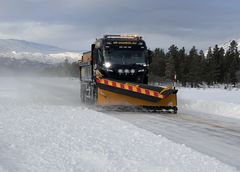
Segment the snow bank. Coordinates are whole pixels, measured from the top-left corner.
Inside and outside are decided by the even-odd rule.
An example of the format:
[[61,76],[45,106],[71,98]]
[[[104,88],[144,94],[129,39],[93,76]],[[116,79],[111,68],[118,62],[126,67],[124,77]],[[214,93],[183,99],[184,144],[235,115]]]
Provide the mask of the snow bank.
[[240,118],[240,90],[234,89],[230,90],[218,89],[205,89],[185,88],[180,88],[178,94],[178,102],[179,110],[180,112],[189,113],[198,113],[199,115],[199,112],[204,113],[229,117],[234,118]]

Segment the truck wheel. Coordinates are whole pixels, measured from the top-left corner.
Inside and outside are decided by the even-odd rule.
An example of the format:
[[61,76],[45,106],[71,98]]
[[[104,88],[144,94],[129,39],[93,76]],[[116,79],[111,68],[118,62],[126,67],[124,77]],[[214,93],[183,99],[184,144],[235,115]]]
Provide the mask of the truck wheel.
[[93,87],[93,92],[92,103],[95,104],[96,104],[97,98],[97,88],[95,87]]
[[173,113],[176,114],[177,114],[178,108],[176,107],[173,108]]
[[85,86],[81,85],[80,94],[81,103],[86,103],[86,95]]

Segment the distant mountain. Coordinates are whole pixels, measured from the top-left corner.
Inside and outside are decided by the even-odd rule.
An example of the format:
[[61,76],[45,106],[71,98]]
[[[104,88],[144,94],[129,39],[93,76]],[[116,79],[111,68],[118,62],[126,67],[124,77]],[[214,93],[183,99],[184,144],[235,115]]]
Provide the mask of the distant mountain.
[[57,47],[54,46],[30,42],[24,40],[8,39],[0,39],[0,57],[7,58],[22,59],[26,59],[32,61],[38,61],[38,62],[51,64],[60,63],[67,59],[71,62],[79,60],[81,58],[82,54],[77,52],[71,51]]
[[[225,52],[229,49],[230,43],[234,40],[230,40],[222,44],[217,45],[220,47],[223,47],[225,51]],[[239,47],[240,49],[240,39],[234,39],[238,44],[238,50],[240,50]]]
[[[217,44],[219,48],[224,47],[222,48],[226,51],[225,52],[229,49],[230,43],[234,40],[238,43],[238,50],[240,50],[240,39],[233,39],[231,40],[230,40],[224,43]],[[208,51],[207,49],[204,53],[205,53],[206,56],[208,52]],[[216,46],[214,45],[211,47],[213,51],[213,48]]]
[[0,39],[0,52],[4,52],[3,53],[15,51],[16,52],[22,52],[37,53],[48,54],[53,53],[66,52],[67,50],[53,46],[42,44],[35,43],[26,41],[25,40],[7,39]]

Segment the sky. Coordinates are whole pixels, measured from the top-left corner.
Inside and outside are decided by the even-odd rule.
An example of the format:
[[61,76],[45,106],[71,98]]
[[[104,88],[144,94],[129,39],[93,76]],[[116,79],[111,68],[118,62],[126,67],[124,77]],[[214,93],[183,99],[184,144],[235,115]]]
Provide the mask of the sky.
[[223,43],[232,39],[236,39],[240,38],[240,0],[143,0],[0,0],[0,39],[19,39],[53,45],[70,50],[83,51],[88,51],[92,42],[97,38],[101,37],[105,34],[115,34],[124,33],[139,34],[145,39],[149,49],[162,48],[166,50],[173,44],[177,45],[179,48],[183,47],[190,48],[194,45],[199,49],[205,50],[209,47],[219,43]]

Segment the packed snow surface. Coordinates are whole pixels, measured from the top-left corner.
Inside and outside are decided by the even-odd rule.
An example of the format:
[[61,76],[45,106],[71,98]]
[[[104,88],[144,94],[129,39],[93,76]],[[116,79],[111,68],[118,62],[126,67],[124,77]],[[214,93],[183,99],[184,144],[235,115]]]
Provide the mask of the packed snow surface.
[[181,112],[194,114],[204,113],[206,114],[219,115],[227,117],[236,118],[240,118],[240,90],[238,89],[231,89],[211,88],[207,89],[185,88],[177,88],[179,89],[178,94],[178,103],[179,111]]
[[20,172],[35,171],[89,171],[93,172],[108,171],[115,172],[124,171],[152,171],[157,172],[162,171],[191,172],[198,171],[207,172],[219,171],[226,172],[235,171],[237,170],[215,159],[199,153],[183,145],[174,143],[164,137],[155,135],[147,131],[138,128],[130,124],[108,116],[100,112],[95,111],[79,105],[79,83],[77,79],[61,78],[41,78],[0,78],[0,167],[0,171],[16,171]]

